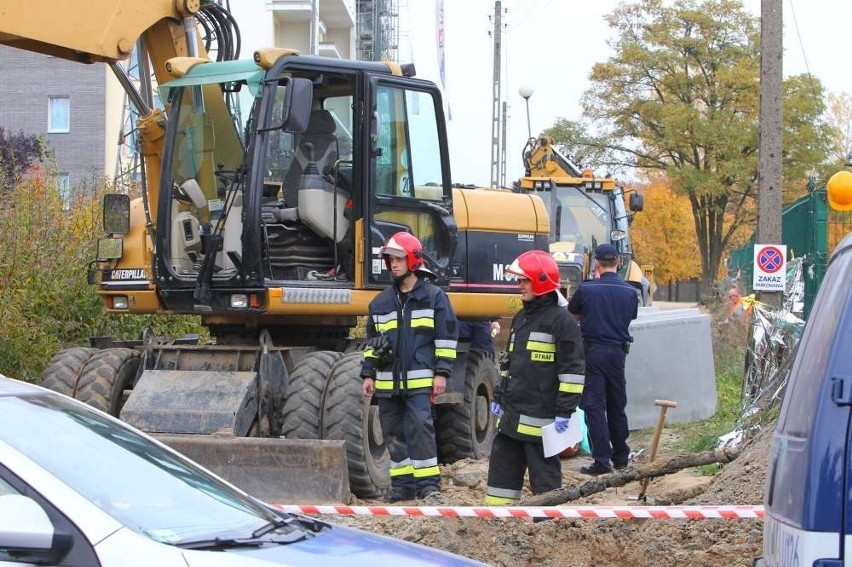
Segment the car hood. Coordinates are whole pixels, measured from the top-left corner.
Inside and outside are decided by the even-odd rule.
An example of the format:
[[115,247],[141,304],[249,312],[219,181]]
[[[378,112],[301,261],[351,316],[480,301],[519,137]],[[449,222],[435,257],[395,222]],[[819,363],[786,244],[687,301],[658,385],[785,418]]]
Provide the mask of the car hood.
[[485,564],[421,545],[393,539],[342,526],[334,526],[329,530],[308,539],[294,543],[257,549],[249,548],[238,548],[224,552],[185,551],[185,558],[189,567],[212,567],[238,565],[248,567],[270,566],[274,565],[340,567],[363,567],[402,566],[410,567],[443,566],[481,566]]

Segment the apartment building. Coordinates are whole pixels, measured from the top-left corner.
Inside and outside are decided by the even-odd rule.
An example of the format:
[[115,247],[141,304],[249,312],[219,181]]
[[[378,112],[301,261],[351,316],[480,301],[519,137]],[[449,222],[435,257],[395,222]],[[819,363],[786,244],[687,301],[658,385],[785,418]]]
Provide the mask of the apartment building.
[[356,57],[356,0],[243,0],[230,2],[229,8],[239,25],[242,38],[241,57],[248,58],[257,48],[273,46],[294,48],[305,54],[314,54],[347,59]]
[[52,159],[48,166],[63,194],[69,197],[71,188],[99,183],[105,176],[111,176],[114,170],[120,126],[122,91],[107,65],[85,65],[0,45],[0,124],[8,132],[39,136],[45,140]]

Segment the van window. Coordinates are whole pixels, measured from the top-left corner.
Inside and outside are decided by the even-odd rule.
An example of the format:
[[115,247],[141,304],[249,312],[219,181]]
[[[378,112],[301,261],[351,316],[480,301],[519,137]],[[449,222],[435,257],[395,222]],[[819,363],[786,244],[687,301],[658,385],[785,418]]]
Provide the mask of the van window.
[[811,322],[819,322],[818,325],[808,324],[791,373],[796,379],[789,382],[789,390],[784,396],[796,402],[784,404],[784,411],[778,421],[778,431],[784,434],[795,437],[806,437],[811,428],[819,400],[822,393],[822,384],[826,372],[830,349],[825,346],[833,344],[839,331],[839,324],[845,310],[850,288],[847,280],[852,259],[852,254],[844,254],[837,257],[823,282],[816,302],[809,318]]

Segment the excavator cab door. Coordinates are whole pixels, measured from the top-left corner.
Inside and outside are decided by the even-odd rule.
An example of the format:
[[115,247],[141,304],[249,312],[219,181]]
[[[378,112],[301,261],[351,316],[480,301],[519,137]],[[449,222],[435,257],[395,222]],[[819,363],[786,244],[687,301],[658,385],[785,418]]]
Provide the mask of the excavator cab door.
[[412,80],[392,78],[377,78],[370,82],[370,105],[368,186],[370,195],[367,201],[369,225],[365,263],[366,284],[371,287],[387,285],[392,280],[378,252],[389,237],[400,230],[416,235],[423,245],[427,268],[437,276],[436,283],[447,284],[450,276],[450,262],[456,246],[456,227],[453,215],[449,161],[440,92],[434,87]]

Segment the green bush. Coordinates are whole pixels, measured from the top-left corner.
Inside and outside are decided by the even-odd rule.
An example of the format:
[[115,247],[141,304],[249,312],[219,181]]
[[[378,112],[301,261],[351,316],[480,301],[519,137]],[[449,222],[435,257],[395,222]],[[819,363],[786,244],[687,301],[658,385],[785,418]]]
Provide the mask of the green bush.
[[159,335],[179,335],[200,331],[199,318],[192,316],[136,315],[107,315],[95,288],[87,284],[87,268],[94,255],[94,243],[102,234],[99,226],[101,197],[110,187],[104,186],[89,190],[77,187],[72,205],[66,206],[51,180],[42,170],[25,178],[5,198],[0,207],[0,286],[0,373],[35,382],[54,354],[64,347],[87,344],[90,336],[112,336],[119,339],[139,339],[143,328],[150,327]]

